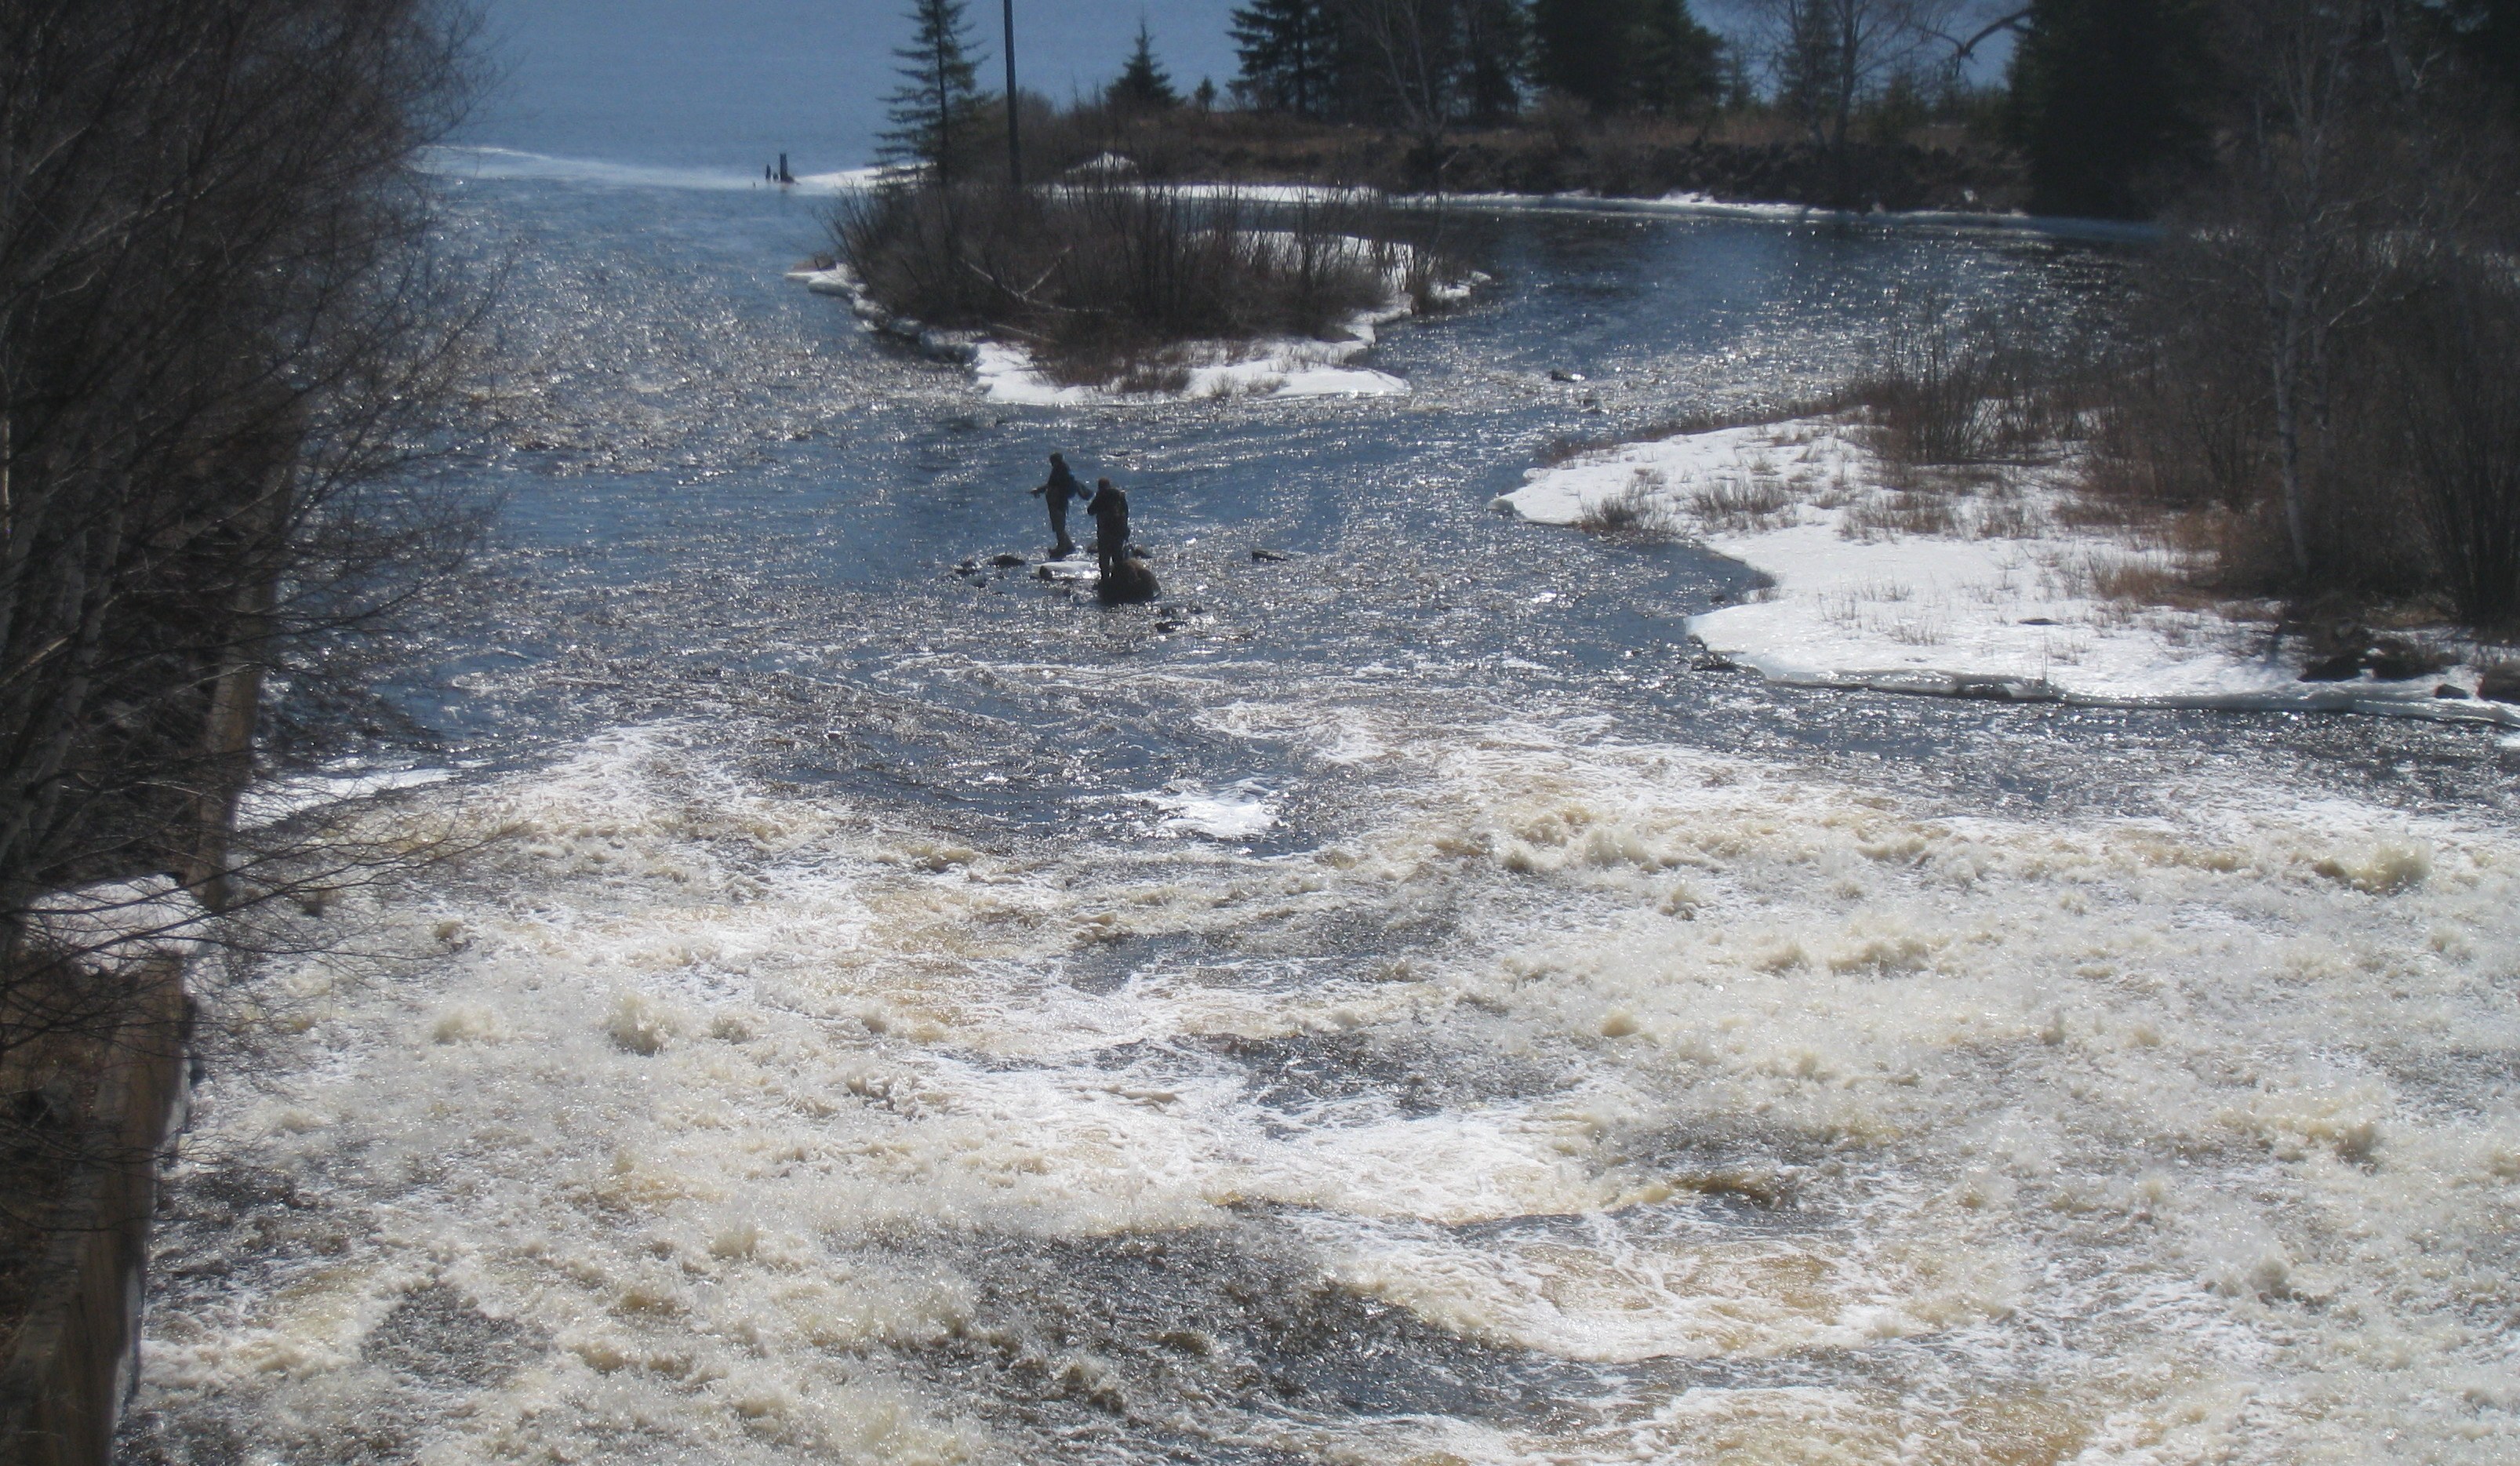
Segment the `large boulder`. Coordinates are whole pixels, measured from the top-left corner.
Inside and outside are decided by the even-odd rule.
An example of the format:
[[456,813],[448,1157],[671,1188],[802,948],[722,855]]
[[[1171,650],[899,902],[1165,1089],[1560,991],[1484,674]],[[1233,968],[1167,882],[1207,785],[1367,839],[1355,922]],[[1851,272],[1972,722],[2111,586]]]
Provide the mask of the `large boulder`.
[[1159,583],[1145,563],[1134,558],[1124,558],[1107,576],[1101,577],[1097,587],[1098,598],[1105,604],[1131,604],[1151,601],[1160,594]]

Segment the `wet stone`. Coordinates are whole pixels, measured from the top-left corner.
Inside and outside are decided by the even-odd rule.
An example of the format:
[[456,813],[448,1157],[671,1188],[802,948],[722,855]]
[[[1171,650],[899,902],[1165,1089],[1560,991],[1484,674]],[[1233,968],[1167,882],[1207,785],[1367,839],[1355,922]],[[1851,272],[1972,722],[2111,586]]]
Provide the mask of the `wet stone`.
[[1028,1428],[1038,1450],[1064,1459],[1079,1445],[1072,1434],[1097,1421],[1116,1425],[1148,1446],[1177,1440],[1202,1460],[1277,1460],[1278,1454],[1241,1455],[1256,1415],[1321,1418],[1425,1413],[1523,1422],[1553,1417],[1598,1387],[1585,1367],[1519,1351],[1484,1346],[1436,1329],[1407,1311],[1336,1287],[1304,1246],[1261,1215],[1237,1228],[1074,1240],[1000,1239],[978,1243],[988,1254],[972,1325],[923,1358],[924,1370],[982,1413]]
[[408,1293],[369,1335],[363,1346],[364,1356],[376,1365],[428,1382],[477,1387],[496,1385],[543,1351],[537,1333],[514,1321],[494,1319],[475,1310],[452,1287],[432,1283]]

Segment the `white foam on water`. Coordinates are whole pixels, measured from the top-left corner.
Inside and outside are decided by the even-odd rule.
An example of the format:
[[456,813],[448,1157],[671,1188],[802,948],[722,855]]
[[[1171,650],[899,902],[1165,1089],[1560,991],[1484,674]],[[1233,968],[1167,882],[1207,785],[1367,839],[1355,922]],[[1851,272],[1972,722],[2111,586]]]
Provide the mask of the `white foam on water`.
[[[1798,1381],[1688,1387],[1637,1376],[1543,1422],[1282,1412],[1281,1438],[1313,1455],[1506,1461],[2508,1459],[2519,1444],[2507,1242],[2520,1193],[2520,1110],[2498,1079],[2520,1049],[2520,841],[2506,832],[2236,785],[2168,820],[1962,818],[1774,763],[1612,742],[1601,720],[1380,728],[1343,709],[1238,706],[1213,721],[1380,769],[1385,789],[1317,856],[1259,859],[1203,841],[972,848],[894,812],[753,786],[719,762],[706,729],[628,729],[552,766],[371,807],[377,826],[509,832],[469,865],[343,901],[406,965],[363,983],[283,960],[264,993],[293,996],[270,1062],[212,1079],[198,1145],[288,1173],[323,1202],[324,1246],[274,1243],[214,1308],[152,1315],[144,1407],[236,1411],[279,1445],[352,1430],[397,1389],[369,1343],[401,1298],[432,1282],[526,1333],[524,1365],[448,1394],[419,1431],[422,1459],[600,1455],[624,1437],[688,1459],[1007,1460],[1034,1449],[974,1401],[922,1382],[922,1351],[989,1336],[988,1257],[1037,1241],[1269,1225],[1326,1280],[1481,1346],[1627,1368],[1682,1360],[1801,1371]],[[1387,1054],[1389,1080],[1314,1092],[1260,1086],[1216,1047],[1250,1042]],[[1364,931],[1452,923],[1444,941],[1273,951],[1253,936],[1309,919]],[[1249,1429],[1188,1397],[1153,1402],[1197,1429]]]
[[419,166],[426,171],[456,178],[519,179],[624,187],[684,189],[722,192],[773,186],[757,176],[735,170],[664,166],[564,157],[493,146],[435,145],[421,151]]
[[1247,779],[1216,792],[1193,786],[1133,797],[1165,812],[1159,828],[1167,832],[1188,832],[1225,841],[1248,840],[1264,833],[1279,821],[1272,792]]

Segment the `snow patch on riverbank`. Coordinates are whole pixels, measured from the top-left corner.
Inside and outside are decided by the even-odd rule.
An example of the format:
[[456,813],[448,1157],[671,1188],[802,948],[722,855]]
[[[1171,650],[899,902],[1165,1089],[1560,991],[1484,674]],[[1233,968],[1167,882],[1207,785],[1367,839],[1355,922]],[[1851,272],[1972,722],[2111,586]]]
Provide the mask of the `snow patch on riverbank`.
[[1408,394],[1409,383],[1396,376],[1352,364],[1374,344],[1376,326],[1407,312],[1360,314],[1346,323],[1347,341],[1324,341],[1296,338],[1273,338],[1244,343],[1205,341],[1188,343],[1167,352],[1167,365],[1182,373],[1180,385],[1136,391],[1118,383],[1102,386],[1058,384],[1041,371],[1030,351],[1018,345],[990,342],[978,344],[972,366],[988,400],[1007,404],[1059,406],[1232,397],[1385,396]]
[[[1384,246],[1389,294],[1383,304],[1348,317],[1335,339],[1270,337],[1246,341],[1195,340],[1166,348],[1148,371],[1102,384],[1061,384],[1048,375],[1029,348],[974,333],[941,330],[884,310],[846,265],[792,270],[788,276],[814,292],[845,298],[867,330],[909,344],[931,357],[969,365],[987,401],[1012,405],[1071,407],[1244,397],[1397,396],[1412,390],[1404,378],[1355,364],[1376,344],[1378,328],[1416,313],[1408,282],[1416,262],[1407,245]],[[1435,285],[1429,294],[1446,302],[1462,300],[1486,277],[1474,273],[1463,280]],[[1263,234],[1260,240],[1292,246],[1292,235]],[[1358,252],[1372,248],[1368,241],[1350,240]]]
[[2079,704],[2357,711],[2520,724],[2520,708],[2476,698],[2477,671],[2466,665],[2404,681],[2303,682],[2304,646],[2239,606],[2147,604],[2141,593],[2170,584],[2184,566],[2178,551],[2072,524],[2068,474],[2055,466],[2001,468],[1975,485],[1908,490],[1893,486],[1894,473],[1847,423],[1816,419],[1724,429],[1619,446],[1531,473],[1525,486],[1497,502],[1535,523],[1684,532],[1772,580],[1746,602],[1691,618],[1688,629],[1711,651],[1787,683]]

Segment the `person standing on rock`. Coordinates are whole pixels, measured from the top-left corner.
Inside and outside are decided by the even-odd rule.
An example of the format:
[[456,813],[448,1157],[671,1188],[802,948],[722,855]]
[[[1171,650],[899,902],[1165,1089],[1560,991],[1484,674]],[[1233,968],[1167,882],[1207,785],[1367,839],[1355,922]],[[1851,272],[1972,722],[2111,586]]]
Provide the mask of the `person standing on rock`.
[[1128,501],[1125,494],[1107,478],[1098,480],[1097,489],[1085,508],[1097,525],[1097,556],[1099,573],[1106,580],[1113,577],[1125,555],[1125,544],[1129,536]]
[[1056,542],[1052,552],[1053,558],[1066,558],[1077,550],[1067,530],[1067,513],[1070,500],[1084,496],[1085,489],[1066,465],[1062,453],[1050,453],[1051,473],[1047,481],[1029,491],[1033,494],[1044,496]]

